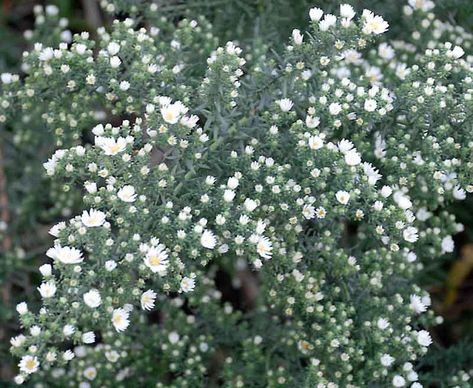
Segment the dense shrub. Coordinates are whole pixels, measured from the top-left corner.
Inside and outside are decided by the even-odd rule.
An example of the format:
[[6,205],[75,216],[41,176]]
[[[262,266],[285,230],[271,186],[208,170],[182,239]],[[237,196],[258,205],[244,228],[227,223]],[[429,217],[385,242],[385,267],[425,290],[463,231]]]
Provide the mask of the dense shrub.
[[[472,58],[463,52],[470,49],[471,35],[435,17],[431,1],[410,1],[403,9],[402,22],[413,30],[404,40],[388,38],[388,21],[370,11],[343,4],[333,15],[311,7],[306,28],[294,29],[285,44],[253,40],[240,48],[238,41],[221,42],[208,18],[174,8],[171,13],[142,1],[102,1],[104,9],[119,16],[108,29],[99,28],[96,40],[87,33],[74,35],[71,43],[53,6],[38,14],[54,25],[58,42],[38,43],[22,57],[25,77],[3,73],[0,122],[7,124],[21,118],[23,127],[32,117],[42,124],[52,156],[42,165],[50,183],[43,183],[55,205],[50,218],[64,217],[48,231],[56,240],[46,253],[48,260],[39,269],[43,280],[37,288],[43,305],[33,310],[24,301],[16,306],[24,332],[11,339],[11,352],[19,359],[17,384],[29,379],[47,386],[297,386],[310,387],[421,386],[416,368],[432,341],[427,328],[443,320],[429,309],[432,300],[418,282],[429,262],[454,250],[452,235],[463,229],[446,206],[472,192]],[[451,384],[467,384],[468,374],[461,371]]]

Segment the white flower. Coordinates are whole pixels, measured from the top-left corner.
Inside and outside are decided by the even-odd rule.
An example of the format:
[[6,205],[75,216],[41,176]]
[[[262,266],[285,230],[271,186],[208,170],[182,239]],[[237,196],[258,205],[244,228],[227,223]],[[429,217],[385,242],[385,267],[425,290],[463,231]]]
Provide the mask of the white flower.
[[367,162],[364,162],[363,165],[364,172],[368,179],[368,184],[371,185],[375,185],[376,183],[382,176],[377,169]]
[[235,196],[236,195],[234,191],[229,189],[227,189],[224,191],[224,195],[223,198],[225,202],[232,202]]
[[407,195],[406,195],[400,191],[394,192],[393,199],[398,205],[401,209],[406,210],[412,207],[412,203]]
[[63,327],[63,332],[64,336],[68,337],[75,333],[75,327],[73,325],[67,324]]
[[311,136],[310,138],[309,136],[308,142],[309,148],[314,149],[312,150],[317,150],[323,147],[324,142],[322,138],[318,136]]
[[350,198],[350,194],[348,192],[344,191],[338,191],[336,194],[336,198],[338,202],[344,205],[345,205],[349,202]]
[[92,289],[83,295],[83,299],[86,305],[92,308],[96,308],[100,306],[101,304],[101,297],[99,291],[95,289]]
[[110,59],[110,66],[113,68],[118,68],[120,66],[121,62],[120,58],[117,56],[112,56]]
[[107,49],[108,53],[112,56],[117,55],[120,50],[120,44],[112,41],[107,45]]
[[130,83],[127,81],[122,81],[119,86],[121,91],[122,89],[125,93],[129,88],[130,90]]
[[429,0],[408,0],[408,4],[414,9],[419,9],[425,12],[427,12],[431,10],[435,7],[435,3],[433,1]]
[[97,227],[102,226],[105,222],[105,215],[106,214],[101,211],[93,209],[88,210],[90,211],[83,211],[81,218],[82,223],[87,227]]
[[346,139],[342,139],[338,144],[338,148],[341,153],[345,154],[351,150],[352,150],[354,146],[352,142]]
[[155,306],[155,301],[157,294],[152,289],[145,291],[141,296],[141,306],[143,310],[150,310],[154,308]]
[[377,325],[379,329],[384,330],[388,328],[390,324],[388,320],[384,318],[379,318],[377,322]]
[[323,14],[323,10],[319,9],[321,8],[314,7],[309,10],[309,16],[312,21],[318,21],[322,18]]
[[366,34],[376,34],[376,35],[384,33],[388,30],[389,25],[381,16],[375,15],[369,10],[364,10],[363,15],[364,20],[363,31]]
[[388,354],[383,354],[380,359],[382,365],[386,367],[387,367],[391,366],[395,359],[391,356]]
[[31,374],[36,372],[39,368],[40,364],[37,357],[29,355],[24,355],[21,359],[18,365],[20,371],[27,374]]
[[161,106],[161,115],[164,121],[171,124],[175,124],[178,122],[182,115],[184,115],[189,110],[179,101],[175,101],[177,102],[165,104]]
[[376,100],[372,99],[366,99],[364,103],[364,108],[367,112],[371,112],[375,111],[377,107],[377,103]]
[[330,14],[326,14],[324,17],[324,19],[319,22],[319,29],[322,31],[327,31],[331,27],[335,25],[337,20],[335,15]]
[[63,356],[62,356],[65,361],[69,361],[72,360],[75,356],[74,352],[69,349],[70,350],[66,350],[63,354]]
[[178,333],[174,331],[172,332],[170,332],[168,336],[169,341],[171,344],[175,344],[179,342],[180,337]]
[[430,334],[430,333],[425,330],[422,330],[417,332],[417,340],[418,344],[422,346],[427,347],[431,344],[432,344],[432,340]]
[[118,198],[124,202],[129,202],[127,203],[133,202],[136,200],[137,194],[135,193],[135,189],[133,186],[129,185],[124,185],[117,193]]
[[289,99],[287,98],[283,98],[285,99],[277,100],[276,103],[280,108],[283,112],[287,112],[291,110],[293,106],[293,102]]
[[10,342],[13,347],[19,347],[26,341],[26,337],[23,334],[19,334],[19,335],[10,339]]
[[2,83],[7,84],[11,83],[13,79],[13,77],[11,73],[2,73],[0,76]]
[[404,387],[406,382],[404,378],[403,377],[399,375],[396,375],[393,377],[392,384],[395,387]]
[[213,232],[205,229],[201,236],[200,241],[201,245],[205,248],[210,249],[214,249],[216,245],[217,241],[215,236]]
[[292,36],[293,40],[296,45],[301,45],[303,41],[303,36],[300,31],[299,29],[294,29],[292,32]]
[[25,302],[21,302],[16,305],[16,309],[19,315],[23,315],[27,313],[28,312],[28,308],[26,303]]
[[311,129],[314,128],[318,127],[320,123],[320,119],[319,117],[315,117],[311,115],[307,115],[306,118],[306,126]]
[[232,190],[233,190],[237,188],[239,184],[239,179],[235,177],[229,177],[227,183],[227,187]]
[[44,264],[38,268],[41,274],[45,277],[47,277],[51,276],[52,272],[52,266],[49,264]]
[[91,344],[95,342],[95,333],[92,331],[88,331],[90,332],[85,332],[82,336],[82,342],[86,344]]
[[453,197],[458,200],[462,200],[466,199],[466,192],[464,189],[457,185],[457,187],[456,185],[452,191],[452,193]]
[[259,255],[265,259],[270,259],[272,256],[272,243],[270,239],[264,236],[260,236],[256,244],[256,250]]
[[354,149],[351,150],[345,153],[345,156],[344,156],[346,164],[350,166],[355,166],[361,163],[361,157],[359,153]]
[[352,6],[348,4],[341,4],[340,7],[340,15],[345,18],[349,20],[353,19],[356,13],[355,12]]
[[[95,367],[91,366],[84,369],[83,374],[83,376],[89,380],[93,380],[96,378],[97,374],[97,370]],[[81,383],[79,386],[79,388],[89,388],[90,386],[90,384],[86,383]],[[87,384],[85,386],[81,385],[83,384]],[[117,379],[118,381],[118,376]]]
[[342,110],[342,106],[338,103],[331,103],[329,106],[329,111],[331,115],[338,115],[341,111]]
[[105,263],[105,269],[109,272],[113,271],[117,266],[117,263],[113,260],[107,260]]
[[315,210],[314,206],[306,204],[307,205],[304,205],[302,212],[303,216],[307,219],[311,219],[315,217]]
[[54,283],[55,282],[50,281],[49,282],[43,283],[37,288],[42,298],[50,298],[54,296],[56,292],[57,289]]
[[111,320],[117,332],[121,332],[125,330],[129,325],[129,312],[123,308],[118,308],[113,311],[112,318]]
[[144,259],[145,264],[153,273],[157,273],[162,276],[166,275],[167,268],[169,264],[168,255],[163,244],[159,244],[158,246],[149,248]]
[[455,244],[451,236],[450,235],[443,238],[441,244],[442,254],[446,253],[450,253],[454,251]]
[[61,230],[65,229],[66,228],[66,224],[65,222],[61,222],[50,228],[49,233],[50,234],[55,237],[58,237]]
[[418,239],[418,232],[417,228],[410,226],[411,227],[407,227],[403,232],[403,236],[404,240],[405,240],[412,243],[416,242]]
[[411,295],[410,298],[410,308],[419,314],[425,312],[427,309],[426,305],[422,302],[422,300],[419,296],[415,295]]
[[249,198],[247,198],[244,202],[244,206],[247,211],[251,212],[255,210],[258,205],[257,202]]
[[84,259],[81,251],[75,248],[66,246],[67,247],[61,247],[60,245],[56,245],[55,247],[48,249],[46,255],[51,258],[59,261],[65,264],[77,264],[81,263]]
[[112,137],[108,137],[96,136],[95,139],[95,145],[102,149],[107,156],[113,156],[118,154],[122,152],[126,149],[127,144],[127,140],[123,137],[119,137],[116,139]]
[[194,277],[190,276],[192,277],[185,277],[181,280],[180,285],[180,292],[184,292],[185,293],[193,291],[195,287],[195,282]]
[[94,182],[86,182],[85,181],[84,186],[87,192],[93,194],[97,192],[97,184]]
[[464,50],[459,46],[455,46],[452,50],[447,53],[450,56],[455,59],[457,59],[461,58],[464,54]]

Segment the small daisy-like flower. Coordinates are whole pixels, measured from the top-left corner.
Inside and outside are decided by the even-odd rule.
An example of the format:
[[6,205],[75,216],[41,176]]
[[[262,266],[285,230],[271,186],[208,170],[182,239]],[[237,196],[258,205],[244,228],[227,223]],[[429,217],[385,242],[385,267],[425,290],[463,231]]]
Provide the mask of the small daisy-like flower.
[[400,375],[396,375],[393,377],[392,384],[395,387],[404,387],[406,383],[405,379],[401,376]]
[[323,147],[324,141],[318,136],[311,136],[310,138],[309,136],[308,142],[309,148],[314,149],[312,150],[317,150]]
[[49,282],[43,283],[37,288],[42,298],[47,299],[45,298],[50,298],[54,296],[56,292],[56,285],[54,284],[55,283],[51,281]]
[[127,140],[122,137],[115,139],[111,137],[104,137],[97,136],[95,139],[95,144],[102,149],[107,156],[113,156],[118,154],[122,152],[126,149],[127,144]]
[[355,150],[353,149],[345,153],[345,156],[344,156],[346,164],[350,166],[355,166],[361,163],[361,157],[359,153]]
[[411,295],[410,298],[410,308],[419,314],[425,312],[427,309],[426,305],[422,302],[422,300],[419,296],[415,295]]
[[195,282],[194,277],[196,276],[193,276],[189,277],[185,277],[181,280],[180,284],[180,288],[179,291],[185,293],[193,291],[195,287]]
[[85,369],[83,373],[83,376],[89,380],[93,380],[96,378],[97,374],[97,370],[95,367],[91,366]]
[[101,304],[101,297],[99,291],[95,289],[92,289],[83,295],[83,299],[86,305],[92,308],[96,308],[100,306]]
[[113,311],[111,320],[114,327],[117,332],[121,332],[125,330],[129,325],[129,311],[128,311],[123,308],[118,308]]
[[37,357],[29,355],[24,355],[21,359],[18,365],[21,372],[28,374],[31,374],[36,372],[39,368],[40,364]]
[[92,331],[88,331],[90,332],[83,333],[81,339],[82,337],[82,342],[86,344],[91,344],[95,342],[95,333]]
[[81,218],[82,223],[87,227],[97,227],[102,226],[105,222],[105,215],[106,214],[101,211],[93,209],[88,210],[90,211],[83,211]]
[[205,229],[201,236],[200,242],[203,247],[209,249],[214,249],[216,245],[217,241],[217,240],[213,232]]
[[107,45],[107,49],[108,53],[112,56],[117,55],[120,50],[120,44],[112,41]]
[[303,216],[307,219],[311,219],[315,217],[315,210],[314,206],[310,205],[304,205],[302,212]]
[[187,113],[187,109],[180,101],[176,101],[175,103],[170,104],[166,104],[161,107],[161,114],[164,121],[170,124],[176,124],[179,120],[183,114]]
[[450,235],[448,235],[442,239],[441,244],[442,253],[450,253],[454,251],[455,245],[454,241]]
[[320,207],[316,209],[316,214],[317,218],[321,219],[325,218],[326,214],[326,210],[322,207]]
[[300,30],[298,29],[294,29],[292,32],[292,37],[295,45],[301,45],[303,41],[303,35],[302,35]]
[[322,18],[323,14],[323,10],[319,8],[315,7],[309,10],[309,16],[312,22],[313,21],[318,21]]
[[391,355],[387,354],[383,354],[380,359],[381,364],[386,367],[388,367],[392,365],[392,364],[395,360]]
[[65,361],[69,361],[76,357],[75,356],[74,352],[72,350],[68,349],[63,354],[63,358]]
[[272,256],[272,243],[270,239],[264,236],[260,236],[256,244],[256,250],[258,254],[262,257],[266,259],[270,259]]
[[157,273],[161,275],[161,276],[165,275],[169,264],[168,255],[163,244],[159,244],[158,246],[149,248],[144,259],[145,264],[153,273]]
[[276,103],[280,108],[283,112],[288,112],[292,109],[293,105],[293,101],[287,98],[283,98],[285,99],[277,100]]
[[26,303],[25,302],[21,302],[17,304],[16,309],[19,315],[23,315],[27,313],[28,311],[28,307]]
[[348,204],[348,203],[350,199],[350,195],[348,192],[344,191],[338,191],[336,194],[336,198],[338,202],[344,205]]
[[381,16],[375,15],[369,10],[364,10],[363,15],[364,20],[363,31],[366,34],[373,34],[377,35],[386,32],[388,29],[389,25]]
[[135,192],[135,188],[133,186],[129,185],[124,185],[117,193],[118,198],[124,202],[130,203],[135,201],[137,196]]
[[426,347],[430,346],[432,344],[432,340],[430,334],[430,333],[425,330],[420,330],[422,331],[417,332],[417,341],[419,345]]
[[152,290],[146,290],[141,296],[141,306],[143,310],[152,310],[155,306],[155,301],[157,294]]
[[407,227],[403,232],[403,236],[404,240],[405,240],[412,243],[416,242],[418,239],[418,232],[417,228],[413,227]]
[[371,112],[375,111],[377,107],[377,103],[376,100],[372,99],[366,99],[364,103],[364,108],[367,112]]
[[81,251],[75,248],[71,247],[61,247],[60,245],[56,245],[55,247],[48,249],[46,255],[51,258],[55,260],[59,261],[65,264],[77,264],[81,263],[84,259]]

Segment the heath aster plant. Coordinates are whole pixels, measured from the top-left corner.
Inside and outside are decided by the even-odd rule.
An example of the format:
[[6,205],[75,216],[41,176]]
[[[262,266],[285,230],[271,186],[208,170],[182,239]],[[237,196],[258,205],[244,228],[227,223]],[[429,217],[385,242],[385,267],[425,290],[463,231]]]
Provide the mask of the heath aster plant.
[[[45,173],[68,195],[81,193],[83,209],[49,230],[54,239],[40,270],[43,280],[37,288],[43,307],[32,310],[23,302],[17,308],[23,333],[11,339],[11,353],[18,358],[17,384],[29,379],[57,386],[136,386],[181,387],[212,386],[311,387],[422,386],[415,368],[433,341],[427,327],[442,320],[430,311],[431,297],[417,283],[426,261],[454,251],[452,235],[463,227],[442,208],[472,192],[472,67],[461,46],[444,39],[441,33],[428,45],[388,40],[389,21],[372,12],[343,4],[335,15],[316,8],[308,9],[307,27],[294,29],[283,50],[261,53],[253,46],[240,48],[236,41],[219,45],[204,17],[173,19],[159,16],[159,7],[141,2],[103,1],[108,12],[128,11],[130,18],[114,21],[110,29],[99,28],[96,42],[85,32],[53,47],[39,44],[24,54],[25,79],[3,77],[1,122],[40,105],[45,126],[55,134],[56,150],[44,164]],[[434,3],[409,1],[407,15],[429,12]],[[241,296],[239,303],[228,297],[228,289]],[[432,19],[429,25],[442,30]]]

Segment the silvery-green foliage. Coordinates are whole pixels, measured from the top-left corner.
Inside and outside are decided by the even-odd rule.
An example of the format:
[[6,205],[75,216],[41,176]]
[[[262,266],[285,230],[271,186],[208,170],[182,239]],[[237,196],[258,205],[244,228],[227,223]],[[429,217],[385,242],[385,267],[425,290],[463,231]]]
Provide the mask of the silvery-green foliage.
[[[435,34],[428,45],[386,40],[387,21],[367,10],[357,13],[350,5],[342,5],[336,17],[312,7],[306,32],[295,28],[283,51],[275,53],[218,41],[204,17],[184,18],[176,24],[159,15],[159,9],[141,2],[103,2],[106,10],[130,12],[134,17],[114,22],[110,30],[99,29],[96,43],[85,32],[55,48],[40,44],[24,56],[25,82],[12,78],[3,83],[1,121],[11,120],[15,113],[41,107],[43,124],[55,133],[57,149],[44,166],[47,175],[60,184],[64,193],[82,193],[84,211],[54,226],[49,233],[56,239],[46,254],[49,261],[39,269],[44,279],[38,288],[44,307],[32,312],[24,302],[17,307],[24,333],[12,339],[12,352],[19,360],[18,384],[29,378],[62,386],[213,386],[305,386],[310,387],[419,386],[416,366],[432,341],[426,327],[442,320],[430,311],[430,296],[416,284],[426,261],[453,251],[452,235],[463,228],[442,208],[452,200],[461,200],[472,190],[471,63],[459,45],[443,41],[444,33]],[[255,289],[244,307],[232,304],[223,290],[230,288],[243,293]],[[411,5],[405,14],[422,17],[430,10]],[[443,30],[429,15],[431,27]],[[229,284],[220,284],[223,272]]]

